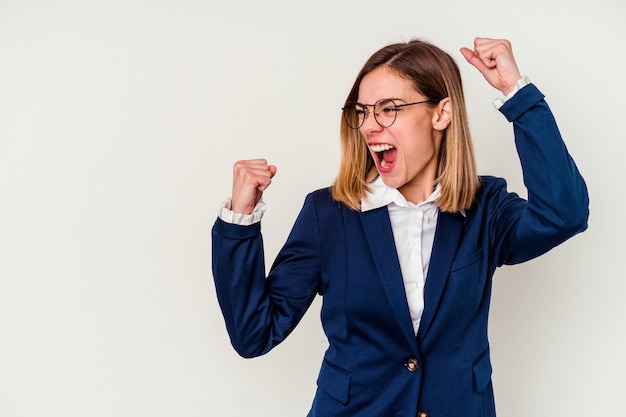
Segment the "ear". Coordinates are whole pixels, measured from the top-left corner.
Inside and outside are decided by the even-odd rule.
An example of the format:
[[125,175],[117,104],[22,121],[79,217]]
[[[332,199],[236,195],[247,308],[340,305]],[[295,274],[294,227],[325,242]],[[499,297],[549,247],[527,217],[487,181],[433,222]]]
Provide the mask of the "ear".
[[433,129],[438,130],[443,130],[447,128],[451,121],[452,115],[451,101],[448,96],[440,101],[433,115],[432,121],[433,125]]

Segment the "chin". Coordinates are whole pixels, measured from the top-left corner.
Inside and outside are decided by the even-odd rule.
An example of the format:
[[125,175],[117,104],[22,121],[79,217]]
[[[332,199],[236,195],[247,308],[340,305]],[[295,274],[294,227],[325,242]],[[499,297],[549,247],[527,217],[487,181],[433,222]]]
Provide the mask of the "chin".
[[388,173],[381,173],[379,170],[379,175],[380,175],[383,181],[388,187],[396,189],[401,188],[406,183],[394,177],[393,176],[392,174]]

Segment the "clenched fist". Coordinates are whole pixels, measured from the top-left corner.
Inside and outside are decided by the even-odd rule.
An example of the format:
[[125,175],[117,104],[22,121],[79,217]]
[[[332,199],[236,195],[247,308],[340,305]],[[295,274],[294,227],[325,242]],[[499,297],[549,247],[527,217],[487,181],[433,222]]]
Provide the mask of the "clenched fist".
[[265,159],[240,160],[234,164],[233,173],[233,184],[231,210],[239,213],[248,214],[252,213],[256,205],[261,198],[264,190],[268,188],[274,175],[276,174],[277,168],[273,165],[269,165]]
[[505,95],[512,91],[517,81],[522,78],[513,55],[511,44],[508,40],[500,39],[476,38],[474,41],[474,49],[464,48],[459,49],[468,62],[480,71],[490,85],[499,90]]

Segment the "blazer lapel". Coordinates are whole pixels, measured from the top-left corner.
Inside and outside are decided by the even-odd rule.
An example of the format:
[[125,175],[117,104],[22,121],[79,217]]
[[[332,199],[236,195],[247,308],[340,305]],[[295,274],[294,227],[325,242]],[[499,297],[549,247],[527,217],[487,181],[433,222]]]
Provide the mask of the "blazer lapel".
[[423,340],[427,333],[432,323],[434,317],[438,309],[439,303],[445,288],[461,235],[464,218],[460,215],[440,212],[433,245],[429,269],[426,280],[424,291],[424,310],[422,316],[418,333],[419,340]]
[[416,340],[406,298],[402,275],[399,263],[387,208],[382,208],[360,213],[361,221],[377,272],[395,315],[406,338],[413,349],[417,348]]

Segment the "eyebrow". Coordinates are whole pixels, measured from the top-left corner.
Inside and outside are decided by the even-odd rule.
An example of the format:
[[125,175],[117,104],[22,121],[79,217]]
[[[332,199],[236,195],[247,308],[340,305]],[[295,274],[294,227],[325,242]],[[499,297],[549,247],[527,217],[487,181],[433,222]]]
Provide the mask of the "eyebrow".
[[[390,100],[397,101],[408,102],[404,99],[400,98],[393,98],[389,97],[391,98],[382,98],[376,101],[376,102],[384,100]],[[374,104],[366,104],[358,102],[355,102],[354,105],[358,105],[363,107],[366,106],[374,106]]]

